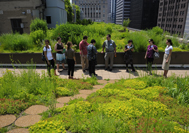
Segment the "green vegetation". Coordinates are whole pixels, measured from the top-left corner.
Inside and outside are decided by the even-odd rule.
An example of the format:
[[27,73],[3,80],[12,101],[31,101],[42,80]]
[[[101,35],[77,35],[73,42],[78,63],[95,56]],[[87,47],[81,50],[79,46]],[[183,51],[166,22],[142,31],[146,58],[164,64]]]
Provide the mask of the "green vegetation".
[[[173,76],[165,80],[163,77],[148,76],[135,79],[123,79],[113,84],[108,84],[103,88],[92,94],[88,97],[86,101],[83,101],[83,99],[76,99],[69,102],[68,105],[56,110],[57,114],[51,118],[47,118],[40,122],[30,127],[30,131],[36,131],[40,132],[47,129],[46,128],[43,123],[53,125],[52,122],[56,122],[58,128],[53,129],[64,131],[65,129],[71,132],[91,132],[95,133],[99,132],[108,133],[113,133],[142,132],[164,132],[185,133],[189,133],[189,119],[188,121],[189,113],[189,105],[188,107],[189,99],[189,95],[188,83],[189,77],[182,78],[178,78]],[[181,103],[179,96],[181,93],[185,100]],[[174,91],[172,91],[174,87]],[[62,126],[60,129],[60,125]]]
[[[69,41],[73,42],[73,44],[76,44],[76,51],[78,51],[79,44],[85,34],[88,36],[88,44],[92,39],[96,39],[96,46],[99,52],[101,51],[102,45],[106,38],[106,34],[111,34],[113,39],[117,45],[117,52],[123,52],[124,46],[127,44],[128,40],[132,39],[135,46],[135,52],[142,52],[146,51],[146,47],[149,45],[148,41],[151,37],[158,47],[160,52],[164,52],[166,45],[166,39],[171,38],[166,36],[170,34],[164,31],[158,27],[154,27],[153,29],[144,31],[136,32],[129,31],[124,27],[120,25],[113,24],[97,23],[93,23],[89,20],[77,20],[76,24],[68,24],[70,23],[65,24],[57,25],[55,29],[47,30],[47,26],[46,22],[42,20],[37,19],[32,21],[31,26],[31,31],[30,35],[26,34],[21,35],[17,34],[4,34],[0,36],[0,52],[8,53],[13,52],[19,53],[30,52],[41,52],[42,48],[44,45],[44,40],[49,38],[51,47],[53,48],[56,42],[56,38],[60,36],[62,38],[62,42],[66,44]],[[179,43],[177,39],[177,35],[173,35],[172,39],[174,48],[173,51],[189,51],[189,44]],[[126,24],[129,20],[125,20]]]

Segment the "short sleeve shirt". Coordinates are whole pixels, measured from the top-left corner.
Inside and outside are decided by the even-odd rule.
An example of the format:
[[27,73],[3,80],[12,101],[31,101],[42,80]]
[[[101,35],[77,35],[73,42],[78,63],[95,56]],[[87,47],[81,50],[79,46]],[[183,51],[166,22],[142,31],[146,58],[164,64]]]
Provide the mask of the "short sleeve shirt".
[[48,49],[47,47],[46,49],[46,45],[43,49],[43,51],[46,52],[47,50],[47,58],[48,60],[52,60],[53,58],[51,51],[52,51],[50,44]]
[[[83,51],[83,55],[87,55],[87,46],[90,45],[86,42],[85,42],[82,40],[79,45],[79,49]],[[81,55],[81,52],[80,53]]]
[[[88,55],[87,54],[88,58],[89,61],[93,59],[93,60],[97,58],[96,57],[97,51],[95,46],[91,44],[87,47]],[[93,49],[93,50],[92,51],[92,49]]]
[[75,54],[74,50],[70,48],[70,49],[66,51],[65,56],[66,54],[67,59],[73,59],[75,56]]
[[149,45],[147,48],[147,58],[155,58],[153,57],[154,53],[154,50],[151,48],[155,47],[154,48],[156,51],[158,49],[156,45]]
[[165,54],[168,54],[169,56],[170,50],[173,50],[173,48],[170,44],[170,46],[167,46],[165,49]]
[[114,49],[117,47],[114,41],[112,40],[108,40],[110,41],[106,40],[103,44],[103,46],[101,47],[106,48],[106,52],[114,52]]

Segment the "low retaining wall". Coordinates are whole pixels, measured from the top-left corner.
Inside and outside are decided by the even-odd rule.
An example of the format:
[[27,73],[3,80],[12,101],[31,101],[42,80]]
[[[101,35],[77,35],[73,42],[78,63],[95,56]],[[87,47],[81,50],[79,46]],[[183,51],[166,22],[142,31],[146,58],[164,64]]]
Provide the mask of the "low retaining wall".
[[[35,64],[44,64],[44,63],[41,59],[41,53],[12,53],[6,54],[2,53],[1,55],[0,53],[0,64],[11,64],[11,63],[15,64],[16,63],[11,61],[16,61],[17,63],[26,64],[30,62],[31,62],[31,58]],[[180,64],[182,65],[189,64],[189,52],[173,52],[172,55],[171,64]],[[143,52],[139,52],[141,53],[133,53],[133,60],[134,64],[146,64],[146,60],[144,59],[145,53]],[[124,53],[117,53],[117,57],[114,58],[114,64],[125,64],[124,61]],[[103,64],[105,63],[104,58],[104,54],[100,53],[98,53],[97,58],[97,63],[99,64]],[[154,64],[162,64],[163,58],[163,54],[165,53],[160,53],[160,58],[154,61]],[[77,64],[81,64],[80,56],[79,53],[76,53],[76,56]],[[54,57],[56,57],[55,55],[54,53]]]

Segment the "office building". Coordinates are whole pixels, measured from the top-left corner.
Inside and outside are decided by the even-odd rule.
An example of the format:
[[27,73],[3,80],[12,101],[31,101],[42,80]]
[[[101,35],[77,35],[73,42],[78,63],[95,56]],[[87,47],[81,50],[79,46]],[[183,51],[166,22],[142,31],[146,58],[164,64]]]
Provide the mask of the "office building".
[[111,23],[116,23],[116,4],[117,0],[111,0]]
[[54,28],[56,24],[66,23],[67,21],[67,13],[65,10],[64,1],[60,0],[12,0],[0,0],[0,25],[0,34],[5,33],[18,32],[22,34],[23,33],[29,33],[30,31],[30,26],[31,20],[35,19],[36,18],[46,19],[48,24],[49,29],[50,28]]
[[150,29],[156,26],[157,26],[157,21],[159,5],[159,0],[131,0],[131,1],[130,18],[131,22],[129,26],[129,27],[137,29]]
[[131,3],[132,0],[116,0],[116,24],[118,24],[122,25],[124,20],[130,18]]
[[90,19],[95,22],[103,22],[107,23],[111,22],[111,0],[96,0],[98,1],[90,0],[72,0],[72,4],[73,3],[79,6],[81,11],[82,13],[83,11],[83,19]]
[[189,5],[188,3],[188,8],[186,20],[185,24],[184,33],[184,38],[188,40],[189,40]]
[[160,0],[159,7],[158,20],[157,25],[163,29],[165,31],[167,31],[171,33],[172,34],[179,34],[182,38],[183,36],[185,31],[186,34],[188,31],[189,26],[188,21],[189,16],[188,15],[188,0]]

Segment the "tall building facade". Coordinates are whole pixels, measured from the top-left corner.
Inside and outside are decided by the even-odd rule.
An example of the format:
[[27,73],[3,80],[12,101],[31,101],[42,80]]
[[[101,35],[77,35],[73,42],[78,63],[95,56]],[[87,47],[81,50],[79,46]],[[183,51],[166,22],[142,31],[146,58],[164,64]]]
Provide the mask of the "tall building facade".
[[184,34],[184,38],[188,40],[189,40],[189,5],[188,3],[188,8],[186,20],[185,25]]
[[118,24],[122,25],[124,20],[130,18],[131,5],[131,1],[133,0],[116,0],[116,24]]
[[73,3],[79,6],[81,11],[83,12],[83,18],[86,19],[90,19],[95,22],[103,22],[107,23],[111,22],[111,0],[95,0],[97,1],[91,0],[72,0],[72,4]]
[[129,27],[137,29],[149,29],[153,27],[157,26],[157,21],[159,5],[159,0],[131,0],[131,4],[130,17],[131,22],[129,26]]
[[172,34],[180,34],[178,35],[183,36],[185,31],[187,32],[189,27],[188,26],[188,19],[187,21],[188,15],[188,0],[160,0],[159,6],[159,10],[157,24],[160,27],[165,31],[167,31],[171,33]]
[[116,23],[116,8],[117,0],[111,0],[111,23]]

